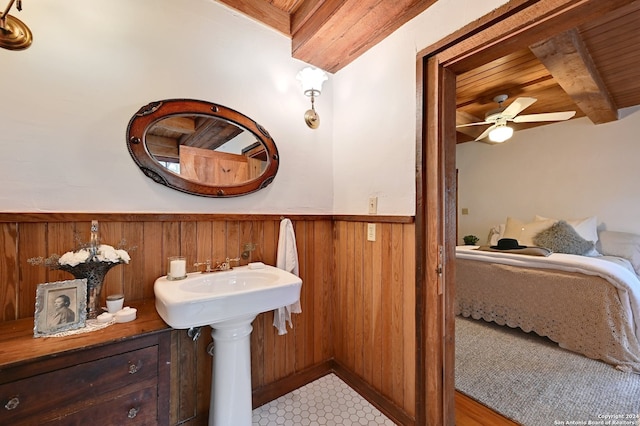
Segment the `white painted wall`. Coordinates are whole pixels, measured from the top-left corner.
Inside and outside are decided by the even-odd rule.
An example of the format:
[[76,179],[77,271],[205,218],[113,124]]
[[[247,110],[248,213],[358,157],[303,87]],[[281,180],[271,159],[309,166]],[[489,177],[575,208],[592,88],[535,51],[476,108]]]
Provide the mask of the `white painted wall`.
[[485,244],[490,227],[505,222],[507,215],[529,222],[536,215],[564,219],[576,219],[594,215],[598,217],[599,228],[640,234],[640,168],[638,164],[640,149],[637,136],[640,132],[640,107],[622,109],[620,121],[595,126],[586,118],[516,132],[511,140],[499,145],[471,142],[457,145],[457,165],[459,172],[459,210],[469,208],[469,215],[459,215],[458,237],[470,234],[478,235]]
[[[322,127],[314,132],[307,128],[302,116],[311,103],[303,94],[295,75],[306,64],[291,58],[290,39],[211,0],[67,0],[52,2],[25,2],[22,13],[13,8],[12,13],[32,28],[34,43],[24,51],[0,50],[0,180],[0,207],[3,211],[144,212],[331,213],[333,200],[332,136],[333,122],[331,113],[332,83],[328,81],[317,104],[322,116]],[[143,175],[131,159],[125,144],[126,126],[134,113],[148,102],[167,98],[191,98],[212,101],[243,112],[269,130],[279,149],[281,165],[275,180],[269,187],[251,195],[229,199],[213,199],[189,195],[158,185]]]
[[[295,75],[305,64],[291,58],[290,39],[211,0],[67,0],[58,2],[25,2],[23,12],[11,11],[34,32],[34,43],[28,50],[16,52],[0,49],[1,80],[0,127],[0,206],[5,212],[69,211],[80,212],[308,213],[366,214],[368,197],[377,195],[379,215],[411,215],[415,213],[416,52],[506,2],[502,0],[441,0],[328,80],[315,105],[323,122],[318,130],[307,129],[302,117],[310,102],[302,94]],[[208,100],[241,111],[267,128],[278,144],[282,165],[272,185],[256,193],[232,199],[212,199],[183,194],[154,183],[140,172],[125,149],[126,124],[139,107],[151,101],[177,97]]]
[[503,4],[504,0],[486,0],[481,2],[470,0],[439,0],[424,12],[406,24],[334,76],[334,211],[339,214],[368,214],[368,197],[378,196],[378,215],[415,215],[416,85],[416,56],[418,52],[460,28]]

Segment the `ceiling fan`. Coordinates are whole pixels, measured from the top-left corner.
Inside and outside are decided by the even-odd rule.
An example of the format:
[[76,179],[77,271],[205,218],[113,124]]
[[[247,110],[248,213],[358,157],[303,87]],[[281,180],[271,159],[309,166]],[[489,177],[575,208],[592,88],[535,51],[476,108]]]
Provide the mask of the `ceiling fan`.
[[503,94],[495,97],[494,100],[500,106],[496,109],[489,111],[485,114],[485,121],[458,125],[457,128],[470,126],[492,124],[481,134],[474,140],[479,141],[489,136],[489,140],[494,143],[504,142],[511,137],[513,133],[513,129],[507,125],[507,122],[521,123],[532,122],[561,121],[567,120],[573,117],[577,111],[572,111],[532,114],[526,115],[517,115],[538,100],[536,98],[526,97],[522,97],[516,98],[507,108],[501,105],[507,100],[508,96]]

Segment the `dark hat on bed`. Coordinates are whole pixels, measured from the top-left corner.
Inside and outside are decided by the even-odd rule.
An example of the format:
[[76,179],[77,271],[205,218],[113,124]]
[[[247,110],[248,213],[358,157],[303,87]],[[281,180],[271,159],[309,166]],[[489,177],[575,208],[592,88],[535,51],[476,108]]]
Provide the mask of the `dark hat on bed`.
[[489,248],[500,250],[504,250],[523,249],[528,247],[526,246],[519,245],[519,244],[517,239],[507,238],[503,238],[498,241],[498,243],[496,246],[492,246]]

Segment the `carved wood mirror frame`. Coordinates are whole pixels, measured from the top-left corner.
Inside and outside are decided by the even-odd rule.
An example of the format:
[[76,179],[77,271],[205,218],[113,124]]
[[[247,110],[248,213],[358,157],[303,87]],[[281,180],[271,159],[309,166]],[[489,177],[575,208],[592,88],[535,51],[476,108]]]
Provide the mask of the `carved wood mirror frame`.
[[[144,174],[155,182],[176,190],[191,194],[208,197],[233,197],[252,193],[266,187],[273,181],[279,166],[279,157],[276,145],[266,129],[248,117],[239,112],[218,104],[204,101],[189,99],[169,99],[152,102],[139,109],[131,119],[127,127],[127,147],[133,159]],[[261,173],[255,178],[236,184],[210,184],[186,178],[165,168],[152,154],[147,143],[147,135],[151,128],[160,121],[169,118],[191,116],[217,118],[224,122],[233,124],[242,130],[250,132],[264,148],[266,163]]]

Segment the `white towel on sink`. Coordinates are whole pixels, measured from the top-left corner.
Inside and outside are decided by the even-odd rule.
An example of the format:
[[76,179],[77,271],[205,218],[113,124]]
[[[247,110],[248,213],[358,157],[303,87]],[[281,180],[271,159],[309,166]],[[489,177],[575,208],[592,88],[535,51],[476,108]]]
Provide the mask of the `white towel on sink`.
[[[294,228],[290,218],[281,219],[277,252],[277,259],[276,266],[293,274],[299,276],[298,258]],[[299,300],[294,303],[274,310],[274,319],[273,324],[278,330],[278,334],[282,335],[287,333],[286,322],[293,328],[291,317],[291,313],[302,313],[300,302]]]

